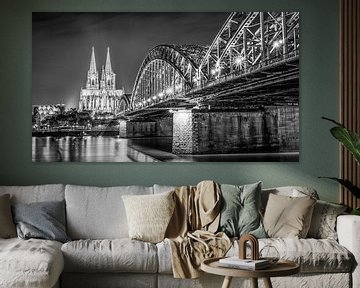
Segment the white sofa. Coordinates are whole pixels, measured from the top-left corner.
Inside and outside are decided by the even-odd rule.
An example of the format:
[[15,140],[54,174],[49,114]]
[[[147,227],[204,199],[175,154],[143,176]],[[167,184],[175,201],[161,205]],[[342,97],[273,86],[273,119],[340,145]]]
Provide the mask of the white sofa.
[[[12,204],[46,201],[59,201],[65,199],[66,207],[67,235],[73,240],[64,244],[54,241],[36,239],[22,240],[17,238],[0,239],[0,288],[21,287],[87,287],[124,287],[128,288],[147,287],[207,287],[221,287],[222,277],[207,274],[197,279],[176,279],[172,278],[171,251],[166,241],[154,244],[129,239],[127,220],[122,195],[139,195],[166,192],[174,187],[155,185],[151,187],[136,186],[98,187],[55,184],[48,185],[24,186],[0,186],[0,195],[10,194]],[[360,260],[360,216],[342,215],[337,218],[338,241],[326,239],[260,239],[260,246],[270,244],[276,247],[281,257],[297,261],[301,266],[301,273],[294,276],[273,278],[273,287],[337,287],[360,287],[360,270],[357,265]],[[233,288],[240,284],[250,285],[249,281],[242,279],[234,279]],[[292,189],[288,187],[276,189],[281,194],[291,194]],[[227,254],[234,256],[237,252],[237,241]],[[269,190],[263,190],[264,200]],[[261,287],[263,281],[259,281]]]

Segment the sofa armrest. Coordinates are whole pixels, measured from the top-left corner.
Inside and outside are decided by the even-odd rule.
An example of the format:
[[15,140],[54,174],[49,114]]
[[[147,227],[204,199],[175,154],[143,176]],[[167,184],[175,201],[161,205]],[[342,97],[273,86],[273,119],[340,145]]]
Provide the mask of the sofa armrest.
[[356,263],[355,263],[352,275],[353,287],[360,287],[360,216],[352,215],[342,215],[337,217],[337,231],[339,244],[345,247],[354,255]]

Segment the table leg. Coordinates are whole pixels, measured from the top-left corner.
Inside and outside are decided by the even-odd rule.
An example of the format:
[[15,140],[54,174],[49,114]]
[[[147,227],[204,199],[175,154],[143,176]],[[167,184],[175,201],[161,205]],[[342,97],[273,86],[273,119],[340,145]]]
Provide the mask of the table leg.
[[266,277],[267,278],[263,278],[265,286],[265,288],[273,288],[270,278]]
[[230,288],[231,280],[232,282],[232,277],[230,276],[225,276],[222,286],[222,288]]
[[258,279],[256,278],[251,278],[252,283],[252,287],[254,288],[258,288]]

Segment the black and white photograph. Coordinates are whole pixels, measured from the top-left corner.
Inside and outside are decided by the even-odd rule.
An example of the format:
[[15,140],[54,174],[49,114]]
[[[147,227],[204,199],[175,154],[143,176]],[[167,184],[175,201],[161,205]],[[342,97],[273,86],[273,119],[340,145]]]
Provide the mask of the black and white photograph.
[[299,113],[299,56],[300,49],[299,12],[85,12],[32,12],[32,162],[292,162],[299,161]]

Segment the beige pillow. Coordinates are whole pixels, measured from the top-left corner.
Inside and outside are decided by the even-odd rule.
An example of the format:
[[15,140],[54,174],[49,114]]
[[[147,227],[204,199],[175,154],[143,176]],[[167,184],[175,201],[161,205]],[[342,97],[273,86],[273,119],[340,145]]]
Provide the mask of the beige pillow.
[[153,243],[157,243],[164,240],[164,235],[174,210],[175,204],[173,196],[173,191],[152,195],[126,195],[122,196],[126,212],[129,229],[129,237],[132,239],[140,240]]
[[9,194],[5,194],[5,195],[0,196],[0,238],[12,238],[17,236],[16,231],[15,224],[14,224],[12,215],[11,210],[10,198]]
[[264,227],[269,237],[290,238],[296,237],[305,238],[309,230],[312,214],[316,200],[308,196],[304,197],[293,197],[270,194],[266,208],[263,221]]

